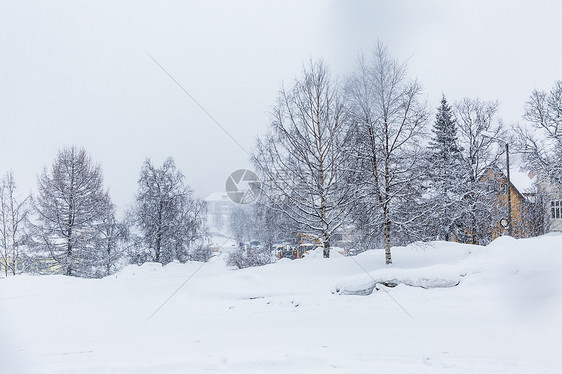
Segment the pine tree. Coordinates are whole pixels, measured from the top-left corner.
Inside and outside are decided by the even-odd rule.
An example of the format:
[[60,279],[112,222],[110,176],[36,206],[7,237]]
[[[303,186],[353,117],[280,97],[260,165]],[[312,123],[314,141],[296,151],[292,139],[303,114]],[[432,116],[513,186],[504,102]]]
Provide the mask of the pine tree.
[[460,203],[463,196],[463,191],[466,187],[466,179],[467,175],[457,137],[457,126],[450,106],[443,95],[432,130],[433,135],[429,145],[428,184],[429,210],[433,216],[435,235],[440,239],[450,240],[452,234],[458,237],[461,226],[461,208]]
[[432,154],[434,162],[440,162],[444,165],[448,165],[461,159],[461,152],[458,145],[456,123],[452,113],[451,105],[449,106],[445,96],[443,95],[440,106],[436,115],[436,120],[433,126],[433,137],[430,143],[430,148],[433,152]]

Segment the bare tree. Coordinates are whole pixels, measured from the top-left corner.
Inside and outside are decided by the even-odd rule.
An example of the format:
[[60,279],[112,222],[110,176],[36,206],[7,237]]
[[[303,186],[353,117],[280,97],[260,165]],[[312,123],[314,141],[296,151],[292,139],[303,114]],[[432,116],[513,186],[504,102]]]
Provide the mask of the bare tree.
[[549,92],[538,90],[534,90],[526,104],[524,118],[530,126],[520,126],[516,129],[520,151],[524,153],[528,165],[538,172],[538,180],[536,202],[534,207],[535,211],[535,228],[536,232],[548,231],[552,222],[553,214],[547,214],[551,208],[552,200],[556,200],[562,192],[562,81],[556,81],[552,88]]
[[12,172],[8,172],[2,181],[0,189],[0,242],[1,248],[0,261],[6,276],[9,274],[15,275],[19,272],[23,271],[23,259],[21,250],[24,246],[28,238],[28,231],[25,226],[29,212],[29,197],[20,198],[17,194],[16,186]]
[[520,127],[519,131],[526,155],[533,166],[543,173],[550,176],[552,180],[562,183],[562,81],[557,81],[549,92],[534,90],[531,95],[526,107],[524,118],[532,126],[533,132]]
[[38,179],[38,196],[34,201],[34,205],[38,218],[35,241],[37,250],[48,253],[56,262],[62,266],[65,275],[74,276],[92,276],[95,272],[99,254],[96,244],[100,226],[110,209],[108,193],[103,190],[102,172],[100,166],[94,165],[84,149],[73,146],[60,150],[50,170],[45,169]]
[[206,262],[211,257],[210,247],[208,244],[208,229],[206,225],[206,218],[207,207],[206,202],[201,199],[194,197],[192,189],[186,188],[186,197],[181,203],[179,221],[179,228],[176,232],[176,257],[181,263],[189,260]]
[[130,215],[132,224],[139,232],[136,238],[137,245],[132,254],[133,261],[139,263],[150,261],[166,264],[174,260],[186,261],[191,258],[193,250],[202,251],[206,234],[204,222],[205,203],[199,199],[195,198],[191,189],[183,183],[184,177],[176,167],[172,158],[168,158],[161,167],[154,166],[150,160],[146,160],[141,170],[136,199],[136,205]]
[[497,101],[482,101],[478,99],[466,98],[456,103],[454,108],[457,119],[459,137],[459,141],[464,151],[463,155],[471,167],[472,180],[476,180],[481,176],[483,171],[497,164],[498,160],[502,153],[497,151],[497,141],[493,138],[502,139],[507,136],[502,120],[496,117],[499,105]]
[[365,201],[365,209],[372,209],[368,213],[367,225],[373,228],[382,224],[384,232],[385,255],[387,264],[392,263],[391,252],[391,227],[406,229],[420,217],[412,211],[404,216],[404,203],[413,197],[411,189],[417,178],[416,166],[420,158],[417,141],[428,116],[425,106],[421,101],[421,87],[418,82],[409,80],[406,73],[406,66],[389,57],[387,50],[380,42],[367,60],[363,55],[359,57],[357,67],[347,82],[346,90],[354,123],[356,170],[360,175],[360,193]]
[[294,222],[300,229],[320,237],[324,246],[324,257],[329,257],[330,249],[330,241],[336,230],[340,227],[348,213],[351,198],[350,189],[345,180],[344,168],[347,155],[345,148],[347,140],[347,123],[343,104],[339,88],[332,80],[325,64],[321,61],[311,62],[303,70],[302,77],[296,81],[291,89],[282,88],[274,112],[268,135],[257,141],[257,146],[252,159],[262,177],[264,194],[269,197],[269,206],[282,212]]
[[494,101],[482,101],[478,99],[466,98],[455,104],[455,112],[457,120],[459,144],[468,176],[464,190],[464,195],[461,201],[462,222],[468,236],[462,240],[475,244],[485,244],[491,240],[490,227],[492,218],[491,213],[494,190],[486,180],[484,173],[492,168],[499,167],[499,159],[504,154],[503,149],[494,139],[505,139],[507,136],[501,119],[497,118],[498,103]]
[[100,222],[98,228],[98,234],[96,238],[96,247],[98,251],[98,263],[100,276],[106,276],[110,275],[117,270],[119,260],[123,257],[125,250],[125,246],[128,242],[129,234],[127,225],[117,221],[115,214],[115,208],[111,202],[107,202],[107,209]]
[[256,224],[252,205],[243,205],[239,204],[233,208],[230,214],[230,224],[229,224],[231,232],[237,242],[248,242],[253,239],[255,239],[255,233],[254,231]]

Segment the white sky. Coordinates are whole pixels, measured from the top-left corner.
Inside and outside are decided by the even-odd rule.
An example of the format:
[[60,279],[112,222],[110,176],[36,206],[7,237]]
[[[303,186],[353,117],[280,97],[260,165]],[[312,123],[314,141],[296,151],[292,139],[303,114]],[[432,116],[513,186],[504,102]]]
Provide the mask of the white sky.
[[531,89],[549,89],[557,79],[562,79],[562,41],[559,18],[562,6],[558,1],[418,1],[234,1],[166,2],[62,1],[10,2],[0,1],[0,174],[12,169],[21,191],[34,190],[37,176],[45,165],[50,165],[58,150],[65,145],[83,146],[104,170],[105,182],[120,211],[132,202],[141,165],[147,156],[159,163],[171,155],[199,196],[222,190],[229,172],[250,166],[247,155],[161,71],[145,52],[150,53],[219,121],[244,148],[250,150],[258,134],[265,132],[269,119],[268,114],[283,81],[289,85],[309,58],[324,58],[338,78],[350,70],[360,50],[369,51],[379,39],[388,46],[392,55],[403,61],[408,58],[410,74],[423,84],[430,107],[437,107],[442,91],[453,102],[465,97],[500,100],[502,118],[508,123],[518,122]]

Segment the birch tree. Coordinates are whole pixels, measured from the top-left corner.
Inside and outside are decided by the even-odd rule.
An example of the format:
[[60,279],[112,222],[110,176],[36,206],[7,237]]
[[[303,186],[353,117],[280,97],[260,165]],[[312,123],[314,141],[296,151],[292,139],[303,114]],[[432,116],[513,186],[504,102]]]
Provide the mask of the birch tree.
[[477,99],[466,98],[455,104],[455,113],[458,125],[459,145],[463,149],[462,153],[467,174],[466,188],[462,201],[463,226],[467,235],[465,238],[457,238],[473,244],[485,244],[491,240],[489,229],[491,225],[491,211],[493,196],[496,192],[490,184],[494,181],[486,181],[483,174],[486,170],[496,167],[503,169],[498,162],[503,153],[503,147],[498,145],[495,139],[503,139],[507,136],[504,129],[502,121],[497,117],[498,103],[494,101],[484,101]]
[[128,242],[129,234],[127,224],[117,221],[115,214],[115,206],[110,202],[106,202],[107,208],[99,223],[98,232],[95,243],[98,255],[97,258],[97,264],[99,268],[99,276],[109,276],[118,269],[118,262],[122,259],[125,252],[125,246]]
[[159,167],[155,166],[150,159],[146,160],[141,170],[141,175],[138,182],[138,189],[135,206],[130,215],[132,223],[137,232],[136,239],[136,247],[131,255],[134,262],[141,263],[148,261],[166,264],[176,259],[183,262],[191,259],[194,250],[203,250],[202,246],[206,235],[204,220],[205,205],[203,201],[194,197],[191,189],[184,184],[184,176],[176,167],[173,159],[169,158]]
[[291,88],[282,88],[272,114],[273,119],[270,125],[268,134],[257,141],[256,149],[252,158],[257,170],[261,174],[264,194],[269,197],[268,204],[290,218],[300,230],[316,235],[322,240],[324,248],[323,257],[329,257],[332,237],[344,221],[349,211],[352,196],[351,191],[345,179],[345,165],[348,155],[346,151],[347,137],[347,123],[340,90],[330,76],[327,66],[321,60],[308,64],[303,70],[302,75]]
[[417,166],[420,159],[417,143],[427,118],[427,111],[421,99],[422,90],[419,82],[408,79],[405,64],[400,64],[389,56],[386,48],[380,42],[368,58],[360,56],[355,70],[347,81],[346,90],[352,116],[355,136],[354,155],[357,161],[355,168],[360,175],[360,189],[365,209],[371,209],[365,223],[375,231],[378,225],[383,227],[386,264],[391,264],[391,233],[406,230],[424,216],[413,209],[406,210],[409,201],[413,202],[415,197],[414,188],[419,176]]
[[562,81],[557,81],[549,92],[538,90],[534,90],[526,104],[525,113],[523,117],[531,127],[531,130],[520,128],[519,133],[522,145],[529,161],[537,170],[548,176],[555,185],[562,185]]
[[524,154],[527,164],[538,173],[538,177],[536,202],[534,206],[534,217],[532,221],[536,233],[549,231],[552,223],[552,219],[556,214],[551,210],[555,208],[553,200],[557,200],[562,192],[562,81],[556,81],[550,91],[534,90],[527,101],[523,118],[526,123],[517,127],[516,131],[518,136],[517,146]]
[[[22,250],[25,246],[27,242],[29,232],[26,224],[29,212],[29,197],[18,197],[15,181],[12,172],[8,172],[3,179],[0,188],[0,246],[1,244],[0,262],[4,270],[5,276],[9,274],[15,275],[19,272],[23,271],[23,261]],[[18,271],[18,264],[20,268]]]

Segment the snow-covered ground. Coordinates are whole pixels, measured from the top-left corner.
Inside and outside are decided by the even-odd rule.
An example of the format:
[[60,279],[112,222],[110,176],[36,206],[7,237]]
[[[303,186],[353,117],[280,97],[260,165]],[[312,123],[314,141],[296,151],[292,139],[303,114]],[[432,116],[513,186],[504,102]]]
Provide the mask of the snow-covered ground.
[[[208,263],[130,266],[113,276],[98,281],[57,276],[21,276],[0,280],[0,373],[7,373],[436,373],[562,373],[562,235],[548,235],[539,238],[520,240],[501,238],[486,247],[439,242],[393,249],[394,266],[386,267],[382,250],[369,251],[354,257],[334,256],[326,261],[316,253],[302,260],[282,260],[269,266],[240,270],[227,269],[220,255]],[[396,287],[374,286],[375,281],[400,283]],[[182,288],[157,310],[183,284]]]

